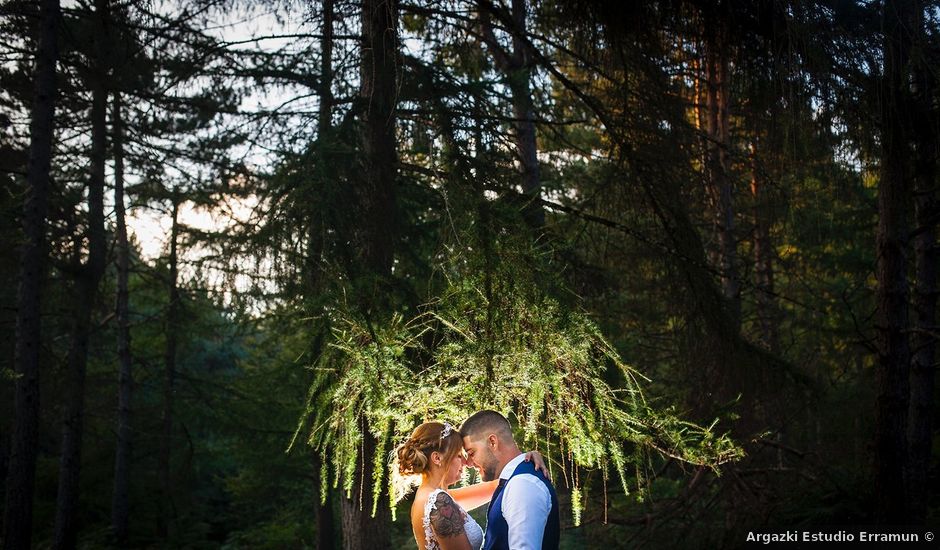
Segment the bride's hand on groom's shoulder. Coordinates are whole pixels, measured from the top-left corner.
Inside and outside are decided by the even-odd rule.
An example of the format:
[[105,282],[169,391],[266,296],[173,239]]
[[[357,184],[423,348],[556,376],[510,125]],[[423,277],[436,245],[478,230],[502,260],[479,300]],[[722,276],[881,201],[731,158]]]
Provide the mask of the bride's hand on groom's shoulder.
[[551,476],[548,469],[543,456],[539,451],[533,450],[526,453],[525,457],[525,461],[532,461],[536,469],[542,472],[547,479],[551,480]]

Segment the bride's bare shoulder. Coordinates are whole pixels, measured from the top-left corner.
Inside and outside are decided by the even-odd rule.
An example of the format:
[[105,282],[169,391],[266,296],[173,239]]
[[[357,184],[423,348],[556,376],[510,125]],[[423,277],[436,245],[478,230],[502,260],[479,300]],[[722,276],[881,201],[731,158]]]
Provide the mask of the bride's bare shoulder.
[[423,499],[419,496],[417,494],[411,506],[411,517],[419,516],[422,514],[424,505],[426,501],[426,495]]
[[427,501],[429,495],[429,491],[418,490],[415,495],[411,508],[411,517],[413,523],[421,523],[423,519],[424,511]]
[[423,524],[423,514],[425,505],[427,501],[428,493],[419,491],[415,496],[411,509],[411,520],[413,532],[418,549],[421,550],[425,547],[426,542]]

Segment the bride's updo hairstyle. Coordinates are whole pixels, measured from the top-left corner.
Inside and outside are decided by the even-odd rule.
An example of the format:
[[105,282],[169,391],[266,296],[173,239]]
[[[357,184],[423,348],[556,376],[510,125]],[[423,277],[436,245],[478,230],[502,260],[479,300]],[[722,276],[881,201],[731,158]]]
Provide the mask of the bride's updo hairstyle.
[[447,465],[462,449],[462,437],[456,428],[451,427],[450,432],[446,437],[442,437],[445,427],[443,423],[437,422],[427,422],[417,427],[408,439],[397,450],[397,455],[400,474],[405,475],[423,474],[429,472],[431,467],[431,456],[434,451],[443,454],[442,464]]

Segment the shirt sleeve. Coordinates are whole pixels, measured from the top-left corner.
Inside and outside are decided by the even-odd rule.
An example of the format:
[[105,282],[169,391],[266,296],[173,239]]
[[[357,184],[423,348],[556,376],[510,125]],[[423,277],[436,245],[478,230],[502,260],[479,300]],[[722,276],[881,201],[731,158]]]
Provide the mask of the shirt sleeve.
[[547,488],[537,477],[530,474],[521,474],[511,478],[507,484],[502,499],[502,513],[508,525],[508,541],[510,550],[541,550],[545,528],[551,508],[551,497]]

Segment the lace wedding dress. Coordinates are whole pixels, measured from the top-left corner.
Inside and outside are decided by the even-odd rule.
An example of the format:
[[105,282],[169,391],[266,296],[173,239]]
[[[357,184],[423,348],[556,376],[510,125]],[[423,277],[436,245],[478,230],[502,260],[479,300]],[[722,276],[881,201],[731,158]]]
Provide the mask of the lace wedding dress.
[[[425,505],[423,520],[423,524],[426,540],[426,550],[440,550],[440,546],[432,529],[430,523],[430,516],[431,512],[435,507],[438,494],[445,491],[442,489],[436,489],[431,492]],[[457,505],[464,518],[464,529],[470,543],[470,547],[474,550],[478,550],[482,547],[484,535],[481,527],[458,503]]]

